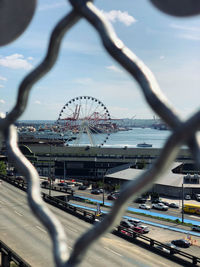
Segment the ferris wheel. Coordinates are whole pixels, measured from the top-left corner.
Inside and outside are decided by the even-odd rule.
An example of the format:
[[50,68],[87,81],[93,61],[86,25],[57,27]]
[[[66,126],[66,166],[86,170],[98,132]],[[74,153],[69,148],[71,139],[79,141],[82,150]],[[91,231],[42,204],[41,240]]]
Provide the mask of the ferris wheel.
[[58,118],[57,123],[60,133],[64,136],[69,138],[64,138],[67,145],[77,145],[83,146],[87,145],[92,146],[103,146],[107,141],[109,137],[111,132],[113,132],[113,126],[111,122],[111,118],[108,110],[104,104],[96,98],[89,96],[80,96],[70,100],[65,104],[61,110]]

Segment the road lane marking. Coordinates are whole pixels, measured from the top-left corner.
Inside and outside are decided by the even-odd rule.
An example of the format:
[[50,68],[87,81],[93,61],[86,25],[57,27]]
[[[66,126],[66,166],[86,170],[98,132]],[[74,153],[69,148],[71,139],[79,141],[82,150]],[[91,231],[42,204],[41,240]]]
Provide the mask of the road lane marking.
[[103,248],[115,254],[116,255],[121,256],[119,257],[124,257],[122,255],[118,253],[107,247],[105,247]]
[[22,216],[24,216],[22,214],[16,211],[14,211],[17,215]]
[[47,231],[42,228],[41,227],[36,225],[36,228],[45,233],[47,233]]
[[78,231],[68,226],[66,226],[67,229],[73,232],[78,233]]

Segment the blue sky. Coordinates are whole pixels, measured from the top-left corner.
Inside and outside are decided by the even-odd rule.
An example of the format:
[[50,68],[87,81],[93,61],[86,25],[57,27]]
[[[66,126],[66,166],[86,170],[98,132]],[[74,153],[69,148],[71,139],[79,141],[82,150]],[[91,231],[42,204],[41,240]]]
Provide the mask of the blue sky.
[[[177,18],[161,13],[146,0],[96,0],[95,4],[111,22],[118,36],[153,72],[162,90],[184,119],[199,107],[200,63],[200,54],[199,50],[200,38],[200,16],[188,18]],[[63,106],[74,97],[86,95],[95,97],[105,104],[113,118],[132,118],[135,114],[138,119],[153,117],[153,112],[148,108],[138,85],[107,53],[103,48],[96,31],[83,19],[69,31],[64,38],[57,63],[49,73],[33,86],[27,108],[20,119],[43,119],[56,120]],[[0,112],[10,111],[15,103],[18,87],[23,78],[41,62],[45,54],[51,31],[58,21],[71,10],[70,4],[63,0],[39,0],[35,14],[27,29],[18,39],[6,46],[0,47]]]

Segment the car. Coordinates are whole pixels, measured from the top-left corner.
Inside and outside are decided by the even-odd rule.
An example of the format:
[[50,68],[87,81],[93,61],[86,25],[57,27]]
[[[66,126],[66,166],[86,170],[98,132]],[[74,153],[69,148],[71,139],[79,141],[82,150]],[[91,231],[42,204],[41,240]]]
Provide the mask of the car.
[[197,201],[200,201],[200,194],[195,194],[195,197]]
[[14,176],[14,172],[9,170],[7,172],[7,176]]
[[59,182],[61,183],[57,183],[57,186],[63,187],[67,187],[68,186],[67,183],[63,182]]
[[120,222],[120,226],[133,230],[134,232],[141,233],[141,234],[148,233],[149,231],[148,227],[140,225],[137,225],[137,226],[131,223],[131,222],[127,220],[123,220]]
[[162,203],[158,203],[156,204],[152,204],[152,208],[159,210],[166,211],[168,210],[168,206],[167,206]]
[[161,203],[161,200],[159,199],[152,199],[151,202],[155,204],[160,203]]
[[116,200],[118,198],[117,195],[113,194],[109,194],[107,197],[107,200]]
[[103,193],[104,191],[104,189],[102,188],[97,189],[101,192],[99,193]]
[[197,231],[200,232],[200,225],[192,225],[192,229],[193,231]]
[[135,227],[127,220],[123,220],[120,222],[120,226],[127,228],[133,229]]
[[42,181],[41,183],[41,187],[45,187],[49,186],[49,181]]
[[86,190],[87,188],[88,187],[84,185],[80,185],[78,188],[78,190]]
[[139,220],[135,219],[128,219],[128,223],[129,222],[134,225],[137,226],[142,224],[143,223]]
[[140,203],[144,204],[146,201],[146,199],[141,197],[139,197],[135,199],[134,202],[136,203]]
[[158,203],[161,203],[165,205],[165,206],[169,206],[169,203],[166,201],[161,201]]
[[133,231],[138,233],[143,234],[150,232],[149,231],[148,227],[146,228],[142,226],[134,226]]
[[99,189],[92,189],[91,192],[91,194],[96,194],[97,195],[101,193]]
[[184,200],[191,200],[191,196],[188,194],[187,195],[186,194],[184,198],[186,199]]
[[22,176],[17,176],[15,179],[16,182],[20,183],[24,183],[25,180],[24,179]]
[[141,204],[140,203],[139,208],[142,209],[150,210],[150,206],[149,206],[145,204]]
[[179,240],[174,240],[170,242],[176,246],[186,248],[190,247],[191,243],[190,245],[190,242],[184,239],[177,239]]
[[171,208],[179,208],[179,205],[175,203],[170,203],[169,206]]
[[128,219],[128,223],[129,222],[135,227],[139,227],[140,228],[140,232],[143,233],[148,233],[150,231],[148,227],[149,226],[143,225],[141,221],[136,219]]

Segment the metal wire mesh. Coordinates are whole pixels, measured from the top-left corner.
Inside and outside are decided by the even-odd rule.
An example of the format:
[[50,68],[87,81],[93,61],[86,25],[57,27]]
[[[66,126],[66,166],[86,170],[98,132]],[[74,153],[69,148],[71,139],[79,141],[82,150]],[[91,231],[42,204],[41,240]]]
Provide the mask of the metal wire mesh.
[[[28,190],[27,194],[30,207],[35,215],[44,225],[47,229],[52,240],[54,257],[56,266],[75,266],[83,260],[83,256],[92,244],[101,236],[118,224],[126,208],[128,202],[136,197],[136,193],[141,193],[147,190],[158,177],[164,173],[176,157],[180,147],[183,143],[187,143],[196,162],[199,166],[200,160],[200,151],[196,133],[199,128],[200,116],[200,111],[197,112],[190,118],[186,122],[182,122],[177,113],[163,94],[154,76],[145,64],[131,51],[122,42],[116,35],[112,27],[99,10],[94,5],[90,0],[69,0],[72,6],[72,11],[63,18],[59,22],[52,32],[46,56],[39,66],[26,76],[19,86],[17,99],[15,105],[9,114],[5,117],[1,114],[0,123],[0,131],[4,136],[6,141],[9,158],[15,163],[15,167],[26,177],[28,184]],[[157,115],[163,119],[172,129],[172,133],[161,152],[159,157],[152,167],[133,181],[127,182],[122,189],[119,197],[115,202],[109,214],[101,223],[96,225],[77,240],[71,255],[67,251],[67,239],[63,228],[59,221],[49,210],[41,198],[40,193],[39,175],[36,170],[20,151],[17,144],[17,134],[15,128],[12,124],[19,118],[26,108],[30,91],[35,83],[51,69],[55,63],[58,55],[63,37],[81,18],[87,20],[97,31],[106,50],[123,68],[127,70],[138,83],[142,91],[147,102]],[[196,3],[198,1],[183,1],[182,4],[178,1],[152,1],[153,4],[158,5],[158,8],[170,14],[181,16],[193,15],[199,13],[200,9]]]

